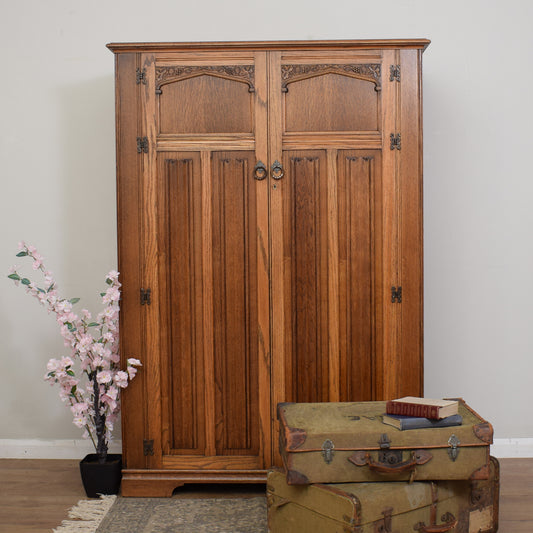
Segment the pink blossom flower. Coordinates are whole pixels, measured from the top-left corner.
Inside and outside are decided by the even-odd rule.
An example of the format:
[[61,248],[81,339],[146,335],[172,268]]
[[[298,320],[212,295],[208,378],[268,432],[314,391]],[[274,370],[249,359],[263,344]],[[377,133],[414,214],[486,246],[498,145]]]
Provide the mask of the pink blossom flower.
[[69,314],[72,310],[72,304],[67,300],[63,299],[63,300],[58,301],[56,305],[56,312],[64,314]]
[[73,420],[74,426],[75,424],[78,428],[82,428],[87,425],[87,421],[85,417],[81,416],[75,416]]
[[92,344],[93,340],[92,336],[87,334],[82,334],[79,338],[77,343],[76,346],[80,354],[84,354],[88,352]]
[[53,372],[59,370],[60,367],[61,369],[61,365],[60,361],[54,358],[53,358],[49,360],[47,364],[47,369],[49,372]]
[[74,364],[73,360],[69,357],[62,357],[61,361],[61,365],[63,368],[67,368],[73,365]]
[[83,413],[87,412],[88,408],[88,404],[85,402],[81,402],[77,403],[74,403],[70,408],[73,414],[78,415],[78,416],[83,414]]
[[107,275],[106,279],[111,281],[112,282],[117,282],[118,280],[119,274],[120,273],[115,270],[111,270]]
[[43,262],[43,258],[40,254],[36,253],[33,255],[34,261],[32,266],[33,268],[33,270],[37,270],[41,267]]
[[111,411],[115,410],[117,406],[117,402],[106,394],[105,394],[100,397],[100,398],[102,402],[108,405],[111,410]]
[[115,287],[110,287],[106,292],[104,296],[103,297],[103,303],[106,304],[110,304],[110,303],[119,301],[120,297],[120,291]]
[[112,373],[108,370],[103,370],[105,371],[98,372],[96,378],[97,382],[101,384],[104,384],[112,382],[113,378],[113,377]]
[[114,380],[115,383],[118,387],[123,388],[127,387],[128,381],[128,375],[126,372],[122,371],[118,371],[115,375]]

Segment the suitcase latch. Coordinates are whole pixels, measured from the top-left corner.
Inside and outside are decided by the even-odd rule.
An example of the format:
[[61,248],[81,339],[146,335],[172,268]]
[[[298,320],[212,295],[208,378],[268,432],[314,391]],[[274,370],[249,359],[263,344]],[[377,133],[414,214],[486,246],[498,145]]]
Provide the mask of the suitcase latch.
[[323,458],[326,463],[326,464],[330,464],[332,462],[333,458],[334,451],[334,446],[333,442],[329,439],[328,439],[323,443],[322,448],[322,454]]
[[448,453],[451,460],[454,461],[457,459],[459,452],[459,448],[457,447],[461,444],[459,440],[455,434],[452,434],[448,441],[448,445],[451,447],[448,449]]
[[378,443],[380,447],[380,451],[378,453],[378,461],[383,464],[390,465],[394,465],[398,464],[402,462],[402,450],[390,450],[391,442],[387,434],[382,434]]

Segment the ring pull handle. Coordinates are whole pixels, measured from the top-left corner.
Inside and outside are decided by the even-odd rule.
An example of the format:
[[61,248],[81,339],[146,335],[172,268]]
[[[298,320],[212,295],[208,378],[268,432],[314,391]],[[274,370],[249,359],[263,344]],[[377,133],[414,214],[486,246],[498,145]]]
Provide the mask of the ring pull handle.
[[259,181],[264,180],[267,176],[267,169],[265,165],[260,161],[258,161],[254,168],[254,178]]
[[457,526],[458,522],[454,515],[448,512],[440,518],[444,523],[440,525],[427,526],[422,521],[415,525],[413,529],[419,531],[419,533],[445,533],[451,530]]
[[281,163],[277,160],[272,164],[271,169],[271,176],[273,179],[280,180],[284,175],[283,167]]
[[368,452],[356,452],[349,457],[348,460],[357,466],[364,466],[368,465],[369,469],[378,473],[387,474],[394,474],[413,471],[417,465],[421,465],[426,463],[432,459],[432,454],[424,450],[416,450],[411,453],[411,458],[407,461],[390,464],[382,463],[378,461],[374,461]]

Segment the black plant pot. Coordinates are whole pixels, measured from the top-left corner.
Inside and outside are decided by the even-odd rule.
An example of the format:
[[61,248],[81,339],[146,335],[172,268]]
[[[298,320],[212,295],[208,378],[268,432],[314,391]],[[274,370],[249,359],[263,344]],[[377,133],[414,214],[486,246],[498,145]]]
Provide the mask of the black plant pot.
[[121,471],[122,465],[121,458],[121,454],[108,454],[106,462],[102,464],[98,463],[98,458],[96,454],[88,454],[85,458],[80,461],[80,472],[84,488],[88,497],[97,497],[101,494],[109,495],[112,494],[118,494],[121,481]]

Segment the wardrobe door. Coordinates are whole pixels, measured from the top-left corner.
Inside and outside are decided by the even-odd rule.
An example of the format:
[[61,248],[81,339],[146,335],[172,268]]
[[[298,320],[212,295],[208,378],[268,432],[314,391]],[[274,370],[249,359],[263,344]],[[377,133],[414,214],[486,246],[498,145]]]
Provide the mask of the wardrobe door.
[[291,52],[273,54],[271,65],[271,130],[275,132],[271,149],[271,159],[278,159],[283,166],[283,177],[272,185],[273,329],[273,355],[283,354],[279,365],[274,364],[275,380],[282,384],[277,400],[303,402],[372,400],[374,396],[374,370],[376,353],[382,349],[379,343],[379,309],[382,304],[376,290],[381,278],[382,219],[381,102],[381,57],[379,53],[348,53],[323,51],[322,55]]
[[268,279],[268,189],[260,161],[266,161],[266,53],[220,53],[215,62],[210,54],[145,56],[147,76],[157,82],[144,92],[145,116],[154,120],[145,124],[149,147],[145,156],[144,187],[144,284],[151,289],[152,305],[146,307],[145,368],[150,409],[146,419],[147,438],[154,441],[154,455],[149,457],[150,467],[177,470],[196,470],[198,480],[212,480],[215,471],[238,471],[244,481],[248,473],[270,467],[270,413]]
[[[273,167],[271,185],[273,369],[274,405],[278,402],[362,401],[384,399],[407,394],[418,395],[422,393],[421,336],[421,239],[420,156],[415,147],[420,143],[417,51],[413,51],[411,65],[404,86],[388,74],[393,63],[401,63],[399,50],[378,50],[324,51],[292,51],[271,53],[270,104],[271,160],[280,165]],[[402,153],[392,141],[401,130],[408,139],[408,149]],[[404,275],[410,287],[403,299],[390,297],[401,286]]]

